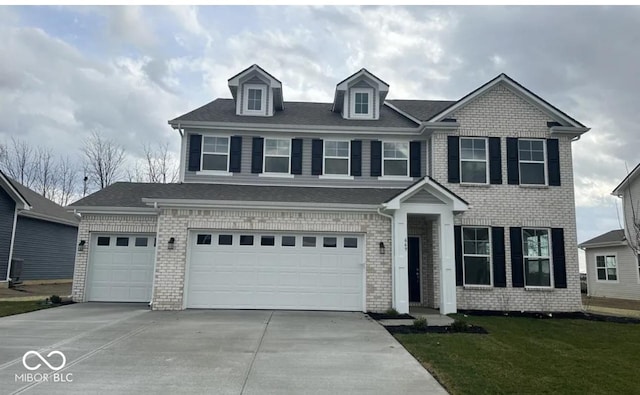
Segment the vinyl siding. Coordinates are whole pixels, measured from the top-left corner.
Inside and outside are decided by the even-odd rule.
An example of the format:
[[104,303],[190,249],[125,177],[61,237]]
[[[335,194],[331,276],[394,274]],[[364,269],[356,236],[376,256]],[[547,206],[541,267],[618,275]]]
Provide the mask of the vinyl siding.
[[623,198],[624,226],[630,241],[631,240],[637,243],[639,238],[634,229],[633,223],[640,221],[640,177],[635,177],[624,191]]
[[69,279],[73,278],[77,233],[77,228],[70,226],[20,216],[18,217],[14,247],[14,258],[24,259],[23,269],[21,279],[26,280]]
[[[632,250],[627,246],[618,246],[616,247],[588,248],[586,252],[588,295],[596,297],[602,297],[637,300],[640,300],[640,287],[638,271],[638,262]],[[596,256],[614,254],[617,256],[618,276],[618,282],[606,281],[597,281]]]
[[9,258],[11,240],[15,209],[15,202],[4,190],[0,188],[0,281],[6,281],[6,276]]

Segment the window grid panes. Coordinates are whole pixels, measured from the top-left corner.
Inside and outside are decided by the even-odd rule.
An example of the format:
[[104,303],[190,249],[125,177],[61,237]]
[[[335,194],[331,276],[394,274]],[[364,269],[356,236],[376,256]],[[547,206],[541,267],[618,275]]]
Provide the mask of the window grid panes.
[[281,246],[291,247],[295,247],[296,243],[296,237],[294,236],[282,236]]
[[542,185],[546,185],[545,147],[544,140],[536,140],[518,139],[518,146],[520,179],[520,184]]
[[536,286],[551,287],[550,245],[549,234],[548,229],[523,229],[522,232],[524,263],[525,281],[525,286]]
[[323,247],[326,247],[333,248],[337,247],[337,238],[335,237],[324,237],[323,240]]
[[383,176],[408,176],[408,172],[409,142],[383,142]]
[[248,100],[247,104],[248,106],[248,110],[255,111],[261,111],[262,99],[262,89],[255,89],[249,88],[248,91]]
[[211,238],[212,240],[211,234],[198,234],[197,237],[197,244],[200,245],[211,245]]
[[265,172],[270,173],[282,173],[287,174],[289,173],[290,159],[290,146],[291,140],[287,139],[265,139],[264,145],[265,159]]
[[491,253],[489,228],[481,227],[463,227],[462,231],[463,237],[463,241],[464,285],[491,285]]
[[461,164],[460,168],[461,174],[461,181],[464,183],[487,183],[487,148],[486,139],[482,138],[460,138],[460,158]]
[[316,245],[316,237],[306,236],[304,236],[303,239],[302,246],[305,247],[315,247]]
[[325,159],[324,174],[331,175],[349,175],[350,146],[350,141],[329,141],[325,140],[324,145],[324,153]]
[[261,239],[260,245],[263,246],[275,246],[275,237],[273,236],[262,236]]
[[224,235],[222,234],[218,236],[218,245],[232,245],[233,241],[233,235]]
[[100,246],[109,246],[110,244],[110,237],[98,237],[97,241],[97,245]]
[[135,240],[135,246],[138,247],[146,247],[148,244],[148,238],[146,237],[136,237]]
[[254,236],[252,235],[241,235],[240,238],[240,245],[243,246],[252,246],[254,242]]
[[201,170],[227,171],[228,167],[229,143],[229,137],[221,137],[203,136],[202,153],[202,159]]
[[597,276],[598,280],[603,281],[617,281],[617,263],[615,255],[600,255],[596,257],[596,262]]
[[125,247],[129,245],[129,238],[127,237],[117,237],[116,240],[116,246],[120,246]]
[[358,244],[358,239],[354,237],[345,237],[343,243],[344,248],[357,248]]
[[355,95],[355,113],[363,115],[364,114],[368,114],[369,112],[369,93],[365,92],[356,92]]

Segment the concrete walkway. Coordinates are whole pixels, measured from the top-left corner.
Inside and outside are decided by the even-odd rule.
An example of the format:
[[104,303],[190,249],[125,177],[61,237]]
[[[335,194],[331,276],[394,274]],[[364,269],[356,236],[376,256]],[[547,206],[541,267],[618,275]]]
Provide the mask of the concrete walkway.
[[[446,390],[382,327],[362,313],[262,311],[191,310],[176,312],[151,312],[142,305],[112,304],[75,304],[0,319],[0,381],[3,393],[81,394],[96,393],[136,393],[283,394],[398,393],[445,394]],[[40,351],[46,361],[54,365],[62,363],[59,355],[46,356],[52,351],[59,350],[66,356],[66,366],[57,372],[59,377],[70,378],[72,382],[25,382],[26,373],[52,373],[45,365],[34,371],[28,371],[23,364],[23,355],[30,350]],[[43,361],[34,356],[27,359],[27,365],[33,367]]]

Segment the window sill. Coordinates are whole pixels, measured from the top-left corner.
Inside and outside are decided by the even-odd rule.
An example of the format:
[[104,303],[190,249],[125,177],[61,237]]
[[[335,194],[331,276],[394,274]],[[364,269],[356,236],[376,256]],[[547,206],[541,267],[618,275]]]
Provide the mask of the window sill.
[[408,176],[382,176],[378,177],[379,182],[380,181],[412,181],[413,179],[412,177]]
[[525,291],[540,292],[553,292],[554,290],[554,288],[549,286],[550,287],[534,286],[525,286]]
[[294,176],[293,174],[285,173],[261,173],[257,176],[261,177],[265,177],[282,178],[294,178]]
[[354,176],[342,175],[332,175],[329,174],[325,175],[319,175],[319,179],[330,179],[341,180],[339,179],[348,180],[353,180],[354,178]]
[[617,280],[596,280],[596,283],[603,284],[619,284],[619,281]]
[[267,116],[267,114],[263,111],[255,111],[251,110],[243,109],[243,113],[238,115],[245,116]]
[[463,187],[469,187],[474,188],[472,187],[488,188],[492,185],[491,184],[485,183],[462,183],[461,181],[460,186]]
[[463,289],[468,290],[472,290],[489,291],[493,290],[493,286],[491,285],[465,285],[464,284]]
[[549,189],[549,187],[548,185],[526,184],[520,184],[518,185],[522,188],[537,189]]
[[226,171],[203,170],[202,170],[196,172],[196,175],[204,175],[223,176],[231,176],[234,174],[233,173]]

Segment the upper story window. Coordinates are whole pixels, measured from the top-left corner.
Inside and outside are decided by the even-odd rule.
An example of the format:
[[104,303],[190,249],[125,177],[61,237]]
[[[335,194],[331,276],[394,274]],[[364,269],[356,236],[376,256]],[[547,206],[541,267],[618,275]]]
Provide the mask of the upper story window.
[[324,175],[349,175],[350,149],[350,141],[338,141],[324,140]]
[[524,258],[525,286],[534,286],[551,287],[551,282],[550,240],[548,229],[522,229],[523,252]]
[[615,255],[611,254],[612,255],[596,255],[596,261],[597,281],[618,281],[617,270],[617,261]]
[[290,174],[290,163],[291,143],[291,139],[264,139],[264,168],[265,173],[275,173]]
[[383,142],[383,176],[409,176],[409,171],[408,161],[409,153],[409,142]]
[[488,174],[488,159],[487,140],[484,138],[466,138],[460,137],[460,181],[463,183],[468,183],[487,184]]
[[351,88],[351,115],[354,117],[364,117],[369,118],[373,116],[372,112],[373,104],[373,89],[365,88]]
[[491,246],[489,228],[485,227],[463,227],[462,231],[463,241],[463,258],[464,264],[463,268],[465,285],[491,285]]
[[229,137],[221,137],[203,136],[202,141],[202,161],[201,170],[224,171],[228,171],[229,155]]
[[244,113],[251,115],[252,114],[265,114],[266,100],[266,85],[254,84],[245,84],[244,87]]
[[518,139],[518,146],[519,167],[520,175],[520,184],[539,185],[547,185],[547,175],[545,140]]

